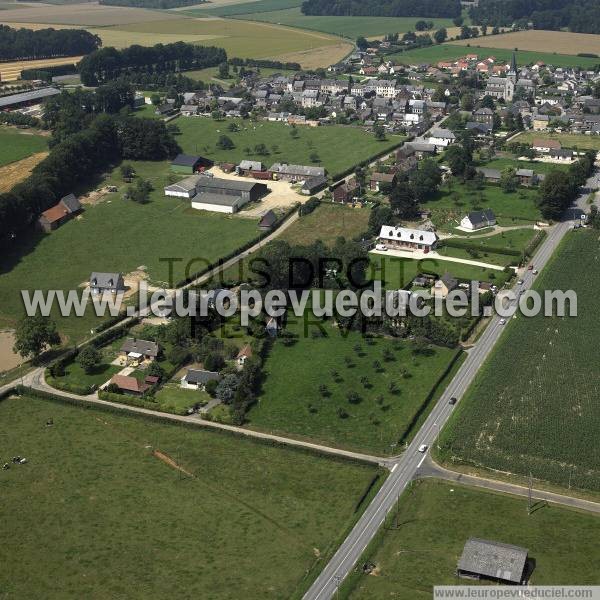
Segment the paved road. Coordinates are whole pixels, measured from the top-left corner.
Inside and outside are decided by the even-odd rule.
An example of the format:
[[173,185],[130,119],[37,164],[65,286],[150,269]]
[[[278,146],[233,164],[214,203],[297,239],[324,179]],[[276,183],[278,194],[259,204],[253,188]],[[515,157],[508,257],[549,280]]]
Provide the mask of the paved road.
[[[529,493],[529,489],[523,486],[452,471],[444,468],[434,462],[428,454],[426,459],[415,475],[419,478],[436,478],[454,482],[461,484],[509,494],[527,497]],[[584,510],[600,514],[600,503],[595,502],[538,489],[532,489],[532,498],[536,503],[542,501],[567,506],[572,508]]]
[[[474,379],[480,367],[489,355],[504,329],[500,317],[495,315],[473,348],[468,351],[467,357],[405,452],[392,466],[390,475],[343,543],[305,595],[303,600],[328,600],[333,596],[339,584],[350,572],[368,544],[374,537],[389,511],[393,508],[398,497],[404,490],[427,458],[427,453],[418,452],[421,445],[431,447],[455,407],[449,404],[450,397],[456,397],[459,401]],[[586,208],[587,194],[581,194],[574,207],[568,211],[565,221],[559,223],[552,228],[536,253],[532,263],[540,270],[544,267],[567,232],[573,226],[573,221],[568,219],[579,218],[580,212]],[[515,286],[515,291],[529,289],[535,277],[531,271],[525,271],[522,277],[524,284]],[[587,183],[588,187],[598,187],[598,175],[594,175]]]

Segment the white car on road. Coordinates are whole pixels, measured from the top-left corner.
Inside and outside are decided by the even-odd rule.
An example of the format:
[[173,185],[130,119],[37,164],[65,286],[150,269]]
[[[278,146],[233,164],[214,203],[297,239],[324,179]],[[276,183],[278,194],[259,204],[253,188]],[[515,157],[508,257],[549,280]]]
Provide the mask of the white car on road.
[[428,447],[429,446],[425,444],[421,444],[423,445],[419,446],[418,451],[421,453],[425,453],[427,451]]

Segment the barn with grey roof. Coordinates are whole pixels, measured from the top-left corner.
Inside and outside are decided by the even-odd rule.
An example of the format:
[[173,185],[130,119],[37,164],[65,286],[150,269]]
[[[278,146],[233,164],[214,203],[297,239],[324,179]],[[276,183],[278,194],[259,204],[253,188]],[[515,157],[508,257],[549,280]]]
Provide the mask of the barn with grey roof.
[[465,545],[457,566],[457,574],[462,577],[481,579],[488,579],[499,583],[522,584],[526,578],[526,568],[528,556],[528,550],[518,546],[476,538],[470,538]]

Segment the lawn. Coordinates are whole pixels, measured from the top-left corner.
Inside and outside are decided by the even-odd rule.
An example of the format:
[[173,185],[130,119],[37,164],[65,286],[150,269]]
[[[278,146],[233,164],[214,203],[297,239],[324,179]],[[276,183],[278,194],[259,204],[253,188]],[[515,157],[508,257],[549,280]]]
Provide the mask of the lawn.
[[567,170],[569,165],[551,163],[539,161],[521,161],[514,159],[503,157],[499,157],[477,165],[487,168],[496,169],[502,172],[504,170],[508,168],[521,169],[531,169],[537,174],[546,174],[553,170]]
[[600,490],[600,450],[596,442],[600,419],[597,400],[600,376],[591,366],[596,349],[599,272],[596,266],[600,255],[600,248],[596,232],[583,230],[568,235],[536,283],[536,290],[574,290],[577,295],[577,317],[519,317],[510,321],[506,331],[442,433],[441,459],[452,465],[463,464],[526,477],[531,473],[535,479],[567,487]]
[[[397,62],[408,64],[420,64],[425,63],[434,64],[440,61],[455,60],[468,54],[477,54],[481,60],[494,55],[498,61],[510,62],[514,49],[488,48],[481,48],[477,45],[477,40],[473,40],[470,46],[460,46],[449,44],[436,45],[395,54],[387,57]],[[591,68],[598,64],[600,59],[548,53],[524,51],[515,52],[518,64],[522,66],[534,63],[541,60],[548,64],[561,67],[576,66]]]
[[[302,14],[299,6],[280,10],[255,12],[246,11],[250,14],[242,14],[242,10],[245,5],[235,5],[235,18],[262,21],[328,33],[354,39],[360,36],[370,37],[381,36],[388,33],[401,33],[415,30],[415,23],[421,19],[420,17],[377,17],[363,16],[359,17],[353,16],[315,16]],[[427,19],[425,20],[434,22],[434,29],[445,27],[453,27],[452,19]],[[228,10],[234,10],[233,6]]]
[[[448,244],[438,248],[437,252],[442,255],[480,261],[501,266],[518,263],[521,257],[505,252],[497,252],[496,250],[516,251],[523,253],[533,240],[536,234],[532,227],[510,230],[480,238],[476,234],[468,236],[461,236],[460,241],[461,245],[467,244],[469,248],[457,247],[452,247],[452,243],[449,239]],[[485,236],[485,230],[479,234]]]
[[75,384],[82,386],[94,386],[98,387],[110,380],[112,376],[119,372],[123,368],[118,366],[104,363],[99,364],[91,373],[86,373],[82,367],[77,362],[73,362],[65,367],[65,375],[56,379],[57,383]]
[[14,128],[4,127],[0,127],[0,167],[21,160],[30,156],[35,153],[47,151],[48,138],[41,136],[28,133],[24,133]]
[[186,389],[181,388],[178,381],[174,381],[166,384],[155,394],[155,400],[162,407],[167,406],[173,409],[186,409],[200,403],[204,404],[210,400],[210,396],[202,391]]
[[[445,261],[434,258],[428,258],[417,260],[413,259],[371,254],[372,271],[370,276],[383,282],[384,289],[395,290],[404,288],[418,275],[424,273],[434,274],[439,276],[448,273],[457,278],[466,281],[474,280],[481,281],[488,281],[500,287],[507,280],[507,275],[501,271],[449,261]],[[477,259],[483,262],[487,261],[483,259]]]
[[[322,323],[323,335],[317,335],[318,326],[293,317],[291,313],[286,329],[297,336],[291,344],[280,339],[276,341],[265,363],[265,377],[258,403],[248,414],[250,427],[264,431],[273,431],[318,441],[330,445],[381,454],[390,454],[398,451],[395,445],[407,431],[435,384],[448,366],[456,350],[432,346],[427,354],[417,354],[413,342],[378,338],[367,339],[359,332],[353,331],[345,335],[329,322]],[[349,392],[356,392],[358,397],[349,399]],[[325,392],[320,389],[321,384],[328,388]]]
[[391,513],[385,526],[359,561],[360,565],[371,561],[377,568],[376,576],[353,572],[340,589],[340,598],[355,600],[378,598],[392,598],[396,600],[430,600],[434,585],[478,585],[477,581],[456,578],[455,570],[465,543],[471,536],[525,547],[536,563],[530,582],[534,585],[599,585],[600,579],[596,565],[598,537],[600,533],[600,518],[596,515],[545,504],[530,515],[526,514],[527,500],[436,480],[424,480],[414,484],[400,499],[397,528],[395,510]]
[[[233,84],[237,82],[238,78],[232,68],[230,68],[230,72],[231,78],[227,79],[220,79],[218,75],[218,67],[209,67],[204,69],[182,72],[185,76],[196,80],[200,80],[209,83],[214,78],[215,78],[228,84]],[[292,76],[298,73],[297,71],[260,67],[262,68],[252,67],[253,70],[257,70],[264,77],[276,74],[280,74],[284,76]]]
[[433,198],[423,203],[422,207],[432,211],[432,220],[437,227],[455,233],[455,227],[459,225],[461,220],[468,212],[490,208],[494,211],[499,225],[504,226],[511,226],[525,224],[531,224],[542,217],[536,205],[538,193],[537,189],[519,188],[515,193],[505,193],[499,185],[485,184],[479,189],[474,189],[465,184],[452,181],[451,185],[444,184]]
[[353,239],[367,231],[370,209],[364,207],[352,208],[339,204],[323,203],[318,208],[308,215],[302,217],[282,234],[281,238],[293,245],[307,245],[319,240],[328,245],[333,245],[338,237],[342,236],[349,240]]
[[[0,587],[8,597],[60,599],[77,598],[122,598],[151,600],[169,598],[280,598],[299,593],[323,565],[358,515],[357,505],[378,472],[373,467],[339,461],[215,432],[33,398],[9,398],[1,402],[3,462],[16,454],[28,458],[28,465],[14,465],[2,474],[2,500],[0,511],[4,534],[0,552]],[[185,470],[185,474],[152,453],[157,450]]]
[[551,139],[558,140],[561,144],[563,148],[577,149],[582,150],[591,149],[600,151],[600,136],[596,135],[574,134],[546,132],[536,132],[531,131],[522,133],[511,141],[528,144],[532,143],[533,139]]
[[[81,218],[69,222],[50,234],[32,234],[17,244],[12,252],[0,258],[0,325],[11,326],[23,313],[20,290],[77,289],[80,284],[87,282],[92,271],[128,273],[143,265],[151,281],[158,282],[169,282],[169,267],[166,258],[175,258],[173,280],[177,282],[185,277],[187,268],[192,273],[199,271],[207,264],[229,253],[258,235],[256,221],[190,209],[189,201],[163,196],[162,188],[170,179],[167,162],[133,162],[133,166],[140,177],[151,181],[155,189],[148,204],[141,205],[121,199],[124,188],[117,169],[105,181],[119,186],[119,192],[108,196],[96,206],[86,206]],[[52,316],[60,320],[59,329],[73,341],[81,339],[100,321],[96,316],[63,318],[55,311]]]
[[[284,124],[264,121],[255,122],[247,120],[231,119],[216,121],[211,118],[199,117],[179,118],[176,122],[182,133],[177,140],[186,153],[204,154],[217,161],[238,162],[245,158],[262,161],[269,166],[276,162],[286,162],[292,164],[317,164],[324,167],[333,179],[338,174],[380,153],[399,145],[403,139],[401,136],[390,136],[384,141],[379,141],[371,134],[358,127],[346,126],[298,127],[294,129]],[[223,150],[216,147],[220,135],[226,135],[234,142],[235,148],[228,150]],[[253,150],[257,144],[263,144],[267,147],[268,155],[259,155]],[[240,130],[236,132],[229,131],[229,126],[235,122]],[[311,162],[311,156],[314,152],[318,155],[320,162]],[[291,135],[291,131],[298,131],[296,139]]]

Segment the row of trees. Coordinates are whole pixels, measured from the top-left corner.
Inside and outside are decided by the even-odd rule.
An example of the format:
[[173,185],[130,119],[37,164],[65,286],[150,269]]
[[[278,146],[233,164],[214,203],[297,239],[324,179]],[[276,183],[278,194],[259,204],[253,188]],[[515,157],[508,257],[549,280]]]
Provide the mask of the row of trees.
[[221,48],[195,45],[182,42],[168,44],[157,44],[151,47],[133,45],[120,50],[110,47],[99,49],[83,58],[79,65],[80,74],[82,83],[87,86],[95,86],[100,83],[116,79],[131,72],[137,73],[144,72],[151,74],[169,72],[174,73],[190,69],[202,69],[207,67],[216,66],[228,60],[225,50]]
[[329,15],[401,17],[446,18],[458,17],[461,13],[461,5],[459,0],[379,0],[367,3],[354,0],[305,0],[302,5],[302,13],[306,15]]
[[101,45],[100,37],[82,29],[64,29],[56,30],[51,28],[36,30],[22,28],[15,29],[5,25],[0,25],[0,60],[15,60],[36,59],[67,56],[77,56],[91,53]]
[[535,29],[559,30],[566,27],[572,31],[586,33],[600,33],[600,7],[597,0],[480,0],[477,6],[470,9],[471,20],[476,24],[498,26],[511,26],[515,24],[526,28],[531,21]]
[[554,170],[548,173],[540,186],[539,206],[543,216],[549,219],[556,219],[560,218],[579,193],[579,188],[583,185],[594,170],[595,151],[587,151],[585,155],[569,167],[568,171]]

